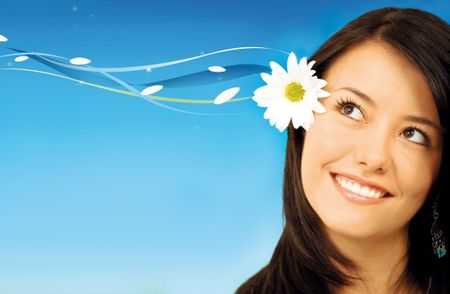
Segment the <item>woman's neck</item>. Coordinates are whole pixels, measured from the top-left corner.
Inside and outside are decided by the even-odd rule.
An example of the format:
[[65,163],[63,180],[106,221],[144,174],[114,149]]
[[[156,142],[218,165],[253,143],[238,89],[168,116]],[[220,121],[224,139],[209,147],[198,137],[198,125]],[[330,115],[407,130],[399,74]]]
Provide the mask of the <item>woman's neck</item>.
[[[400,233],[392,234],[392,235],[368,239],[358,239],[340,235],[332,232],[328,232],[331,240],[340,252],[355,263],[357,267],[356,274],[361,277],[361,281],[356,281],[353,286],[340,289],[338,293],[391,293],[396,283],[405,271],[408,259],[408,235],[407,228]],[[344,269],[344,272],[353,275],[355,274]]]

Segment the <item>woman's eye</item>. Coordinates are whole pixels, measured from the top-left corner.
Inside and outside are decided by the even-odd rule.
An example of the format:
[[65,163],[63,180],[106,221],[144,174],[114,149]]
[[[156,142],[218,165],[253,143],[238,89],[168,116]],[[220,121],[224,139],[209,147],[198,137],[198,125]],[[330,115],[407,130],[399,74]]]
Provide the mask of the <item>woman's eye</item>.
[[354,103],[350,102],[346,102],[339,104],[339,108],[340,112],[349,117],[355,120],[361,120],[364,116],[362,112],[358,106]]
[[406,138],[407,138],[411,141],[422,145],[426,145],[429,144],[429,140],[428,136],[418,129],[413,127],[408,128],[402,133],[404,133]]

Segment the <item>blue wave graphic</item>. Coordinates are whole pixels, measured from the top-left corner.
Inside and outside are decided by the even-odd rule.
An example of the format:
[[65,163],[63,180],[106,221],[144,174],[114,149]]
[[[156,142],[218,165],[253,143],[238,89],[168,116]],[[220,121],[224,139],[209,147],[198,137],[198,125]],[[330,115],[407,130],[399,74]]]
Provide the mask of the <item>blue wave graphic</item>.
[[[203,113],[184,110],[163,104],[157,100],[162,101],[197,104],[200,103],[206,103],[213,104],[213,100],[173,98],[150,95],[142,95],[141,92],[144,88],[156,85],[160,85],[166,88],[177,88],[212,85],[228,81],[233,81],[245,77],[259,74],[263,72],[270,72],[271,69],[267,66],[256,64],[250,64],[246,63],[221,66],[221,72],[206,70],[200,71],[145,83],[128,82],[111,74],[114,73],[139,72],[151,72],[153,80],[158,77],[152,70],[158,68],[162,68],[184,63],[215,55],[220,57],[220,54],[246,50],[267,50],[287,55],[287,52],[264,47],[243,47],[231,48],[182,59],[162,63],[125,67],[115,67],[107,68],[93,67],[89,65],[77,65],[71,64],[69,58],[64,57],[52,54],[31,52],[11,47],[5,47],[15,53],[0,56],[0,58],[10,58],[16,56],[27,56],[31,59],[63,75],[56,74],[31,68],[0,68],[0,70],[12,70],[33,72],[41,74],[45,74],[78,82],[113,92],[139,97],[163,108],[179,112],[197,115],[233,115],[246,113],[250,112],[219,114]],[[224,103],[243,101],[252,97],[246,97],[242,98],[234,98]]]

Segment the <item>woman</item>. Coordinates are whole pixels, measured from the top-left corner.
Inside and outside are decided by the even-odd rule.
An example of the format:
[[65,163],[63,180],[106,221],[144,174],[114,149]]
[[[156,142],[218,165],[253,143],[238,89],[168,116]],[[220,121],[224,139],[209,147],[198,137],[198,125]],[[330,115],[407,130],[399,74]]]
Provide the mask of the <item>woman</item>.
[[325,89],[331,95],[321,100],[326,111],[315,115],[315,121],[307,132],[289,125],[283,192],[285,227],[269,264],[240,286],[237,293],[450,293],[448,256],[445,252],[445,238],[449,236],[449,187],[450,171],[448,134],[450,113],[449,73],[450,55],[450,29],[447,23],[434,15],[420,10],[394,8],[390,7],[369,12],[352,21],[328,40],[310,59],[317,61],[314,67],[318,76],[329,82]]

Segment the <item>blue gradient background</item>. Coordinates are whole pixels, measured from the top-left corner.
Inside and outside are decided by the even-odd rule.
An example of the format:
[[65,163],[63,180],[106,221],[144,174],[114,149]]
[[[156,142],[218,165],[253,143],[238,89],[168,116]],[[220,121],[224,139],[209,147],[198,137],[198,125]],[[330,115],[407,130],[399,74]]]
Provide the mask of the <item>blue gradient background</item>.
[[[14,294],[89,293],[231,293],[243,282],[268,262],[282,230],[282,181],[286,135],[268,124],[262,117],[264,111],[250,101],[242,107],[253,112],[247,115],[216,117],[194,116],[167,110],[137,98],[104,91],[61,79],[32,73],[0,71],[0,293]],[[448,1],[269,1],[68,1],[22,1],[0,0],[0,33],[8,37],[10,42],[0,44],[0,54],[10,53],[6,46],[69,57],[82,56],[91,58],[96,66],[113,67],[158,63],[197,55],[201,53],[239,46],[264,46],[294,52],[299,56],[309,56],[334,32],[365,11],[390,5],[421,8],[437,14],[448,22],[450,18]],[[204,99],[214,99],[197,87],[193,93]]]

